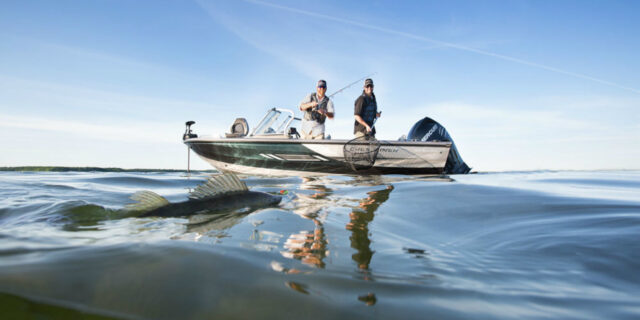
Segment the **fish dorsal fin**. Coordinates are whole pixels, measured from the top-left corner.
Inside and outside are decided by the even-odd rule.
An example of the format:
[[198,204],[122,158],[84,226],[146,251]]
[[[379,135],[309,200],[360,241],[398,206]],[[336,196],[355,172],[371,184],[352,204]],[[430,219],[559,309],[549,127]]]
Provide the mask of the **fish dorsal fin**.
[[198,186],[190,193],[189,198],[192,199],[201,199],[217,197],[226,194],[244,192],[248,191],[246,184],[239,179],[234,173],[226,173],[224,174],[210,176],[206,182]]
[[150,211],[169,204],[169,201],[163,197],[151,191],[138,191],[131,196],[130,199],[136,201],[136,202],[125,205],[125,209],[132,211]]

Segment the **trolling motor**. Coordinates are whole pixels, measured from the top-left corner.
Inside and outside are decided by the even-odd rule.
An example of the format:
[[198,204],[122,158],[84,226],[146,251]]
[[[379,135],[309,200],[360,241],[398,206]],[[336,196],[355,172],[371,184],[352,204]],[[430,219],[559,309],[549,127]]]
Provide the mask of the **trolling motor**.
[[[189,139],[192,138],[197,138],[197,134],[192,133],[191,126],[191,125],[195,124],[195,121],[188,121],[184,124],[186,125],[186,129],[184,134],[183,135],[183,140]],[[190,174],[190,148],[191,147],[187,146],[188,153],[187,174]]]
[[197,138],[197,134],[192,133],[191,126],[191,125],[195,124],[195,121],[188,121],[184,124],[186,125],[186,129],[184,134],[183,135],[183,140],[189,139],[192,138]]

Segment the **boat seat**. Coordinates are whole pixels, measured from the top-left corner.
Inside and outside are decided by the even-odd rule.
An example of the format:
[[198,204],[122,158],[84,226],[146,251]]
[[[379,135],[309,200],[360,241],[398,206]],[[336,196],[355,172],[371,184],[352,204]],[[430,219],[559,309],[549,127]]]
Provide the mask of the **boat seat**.
[[232,132],[228,133],[224,133],[227,138],[237,138],[246,136],[249,132],[249,126],[245,118],[237,118],[232,125],[230,131]]

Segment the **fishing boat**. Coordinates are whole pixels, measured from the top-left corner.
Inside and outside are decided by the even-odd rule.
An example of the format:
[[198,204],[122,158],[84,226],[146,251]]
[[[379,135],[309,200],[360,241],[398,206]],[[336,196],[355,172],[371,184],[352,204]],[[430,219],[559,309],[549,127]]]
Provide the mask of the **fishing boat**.
[[[204,136],[200,137],[192,131],[193,120],[188,122],[183,141],[189,148],[219,171],[261,175],[288,175],[305,176],[327,174],[402,174],[415,175],[444,173],[453,143],[452,141],[427,141],[400,139],[396,141],[384,140],[327,139],[313,140],[301,139],[296,127],[301,119],[296,117],[292,110],[272,107],[251,132],[245,119],[239,117],[233,124],[229,133],[219,137]],[[359,164],[353,152],[367,155],[369,163]]]

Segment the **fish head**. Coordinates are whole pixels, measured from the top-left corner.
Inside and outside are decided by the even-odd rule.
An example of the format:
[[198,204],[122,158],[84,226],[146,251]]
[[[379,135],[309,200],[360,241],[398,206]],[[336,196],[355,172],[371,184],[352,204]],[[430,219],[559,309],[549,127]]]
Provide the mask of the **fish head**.
[[255,197],[253,197],[252,206],[257,207],[266,207],[275,206],[279,204],[282,200],[282,197],[278,195],[272,195],[267,193],[259,192],[255,192]]

